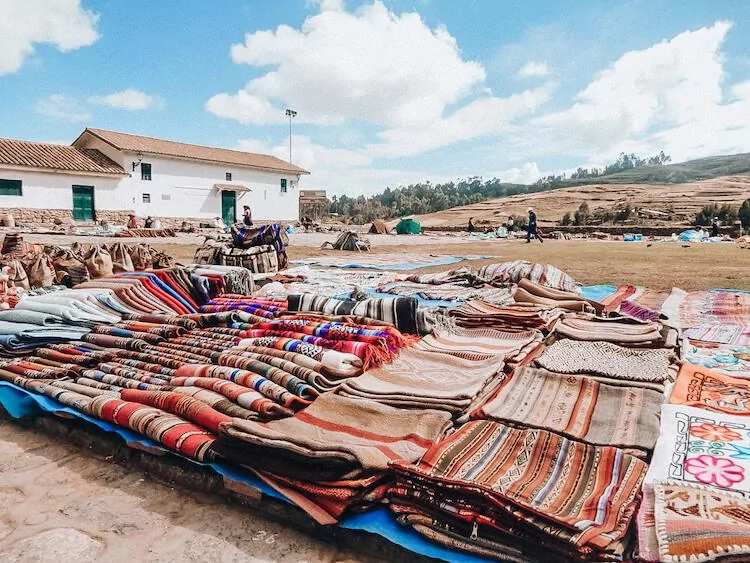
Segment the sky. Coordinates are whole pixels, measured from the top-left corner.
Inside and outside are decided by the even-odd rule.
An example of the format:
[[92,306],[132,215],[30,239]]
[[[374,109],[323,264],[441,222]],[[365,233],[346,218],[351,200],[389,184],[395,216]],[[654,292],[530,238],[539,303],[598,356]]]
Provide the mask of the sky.
[[298,113],[292,120],[292,161],[312,172],[299,183],[302,189],[327,189],[329,194],[370,195],[398,185],[427,181],[437,183],[469,177],[527,183],[543,175],[607,164],[623,151],[645,156],[664,150],[675,162],[715,154],[750,152],[750,2],[743,0],[627,0],[616,2],[593,0],[229,0],[207,2],[201,0],[0,0],[0,137],[70,144],[86,126],[275,155],[289,161],[289,107]]

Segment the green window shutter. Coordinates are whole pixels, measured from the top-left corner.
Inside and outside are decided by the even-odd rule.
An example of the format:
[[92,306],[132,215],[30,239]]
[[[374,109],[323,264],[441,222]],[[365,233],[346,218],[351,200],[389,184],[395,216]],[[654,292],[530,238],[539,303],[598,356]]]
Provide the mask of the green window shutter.
[[282,178],[280,183],[280,187],[281,193],[286,193],[287,191],[287,179]]
[[22,196],[22,181],[20,180],[0,179],[0,195],[15,196]]

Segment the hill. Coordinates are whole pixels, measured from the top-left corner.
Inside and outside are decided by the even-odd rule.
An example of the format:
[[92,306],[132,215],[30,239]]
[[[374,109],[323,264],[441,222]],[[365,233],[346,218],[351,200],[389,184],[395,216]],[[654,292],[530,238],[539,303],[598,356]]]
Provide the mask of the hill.
[[[536,210],[540,224],[548,226],[557,224],[566,213],[576,211],[582,203],[586,201],[592,213],[598,209],[615,210],[629,203],[631,207],[653,211],[651,224],[692,223],[697,213],[706,205],[727,204],[737,207],[750,196],[750,173],[675,184],[600,182],[594,184],[554,189],[549,191],[493,199],[429,214],[415,216],[425,226],[459,226],[468,224],[468,218],[473,217],[475,223],[498,225],[504,222],[509,215],[525,216],[530,205]],[[697,174],[699,169],[676,168],[661,177],[674,176],[685,173]],[[724,165],[714,162],[713,168],[705,168],[703,174]],[[665,169],[683,165],[661,166]],[[700,159],[707,162],[713,159]]]

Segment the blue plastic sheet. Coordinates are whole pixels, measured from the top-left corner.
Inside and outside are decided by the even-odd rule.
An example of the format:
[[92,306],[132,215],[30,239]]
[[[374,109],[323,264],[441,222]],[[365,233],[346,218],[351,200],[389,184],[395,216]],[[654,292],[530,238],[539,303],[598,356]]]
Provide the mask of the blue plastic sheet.
[[581,297],[598,302],[602,302],[607,297],[613,294],[618,288],[614,285],[593,285],[591,286],[587,286],[579,287],[578,292]]
[[[290,500],[254,476],[236,468],[218,462],[206,464],[184,457],[135,432],[89,416],[65,406],[51,398],[31,392],[8,382],[0,381],[0,405],[15,419],[38,416],[45,413],[66,413],[91,423],[105,431],[114,433],[122,437],[128,445],[139,444],[148,448],[179,456],[197,465],[209,466],[219,474],[231,480],[241,482],[265,495],[293,504]],[[478,563],[486,560],[450,550],[429,542],[416,533],[399,525],[393,516],[387,509],[381,507],[370,511],[343,519],[338,526],[344,528],[360,530],[379,535],[391,542],[420,555],[457,563]]]

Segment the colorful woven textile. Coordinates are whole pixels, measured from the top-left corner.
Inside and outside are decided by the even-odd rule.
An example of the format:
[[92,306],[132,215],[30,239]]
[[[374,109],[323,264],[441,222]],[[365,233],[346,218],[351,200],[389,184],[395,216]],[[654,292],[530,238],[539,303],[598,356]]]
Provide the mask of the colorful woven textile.
[[181,386],[179,387],[172,387],[173,392],[180,393],[194,398],[222,413],[234,418],[242,418],[251,420],[255,420],[259,418],[259,412],[241,407],[223,395],[207,389],[203,389],[198,387]]
[[680,562],[684,561],[699,562],[719,560],[746,561],[750,558],[750,503],[745,496],[727,491],[720,491],[713,487],[690,483],[668,482],[654,483],[654,517],[659,560],[667,562]]
[[687,292],[677,288],[673,288],[672,292],[662,307],[662,312],[678,323],[681,328],[695,327],[707,323],[750,325],[750,292],[727,290],[715,290]]
[[289,311],[313,311],[333,315],[358,315],[372,318],[390,323],[402,332],[417,334],[417,321],[416,317],[417,305],[416,299],[403,297],[387,298],[374,298],[357,301],[335,299],[315,294],[306,293],[306,294],[288,296]]
[[387,283],[377,288],[378,292],[408,297],[416,297],[427,300],[446,301],[457,301],[480,300],[497,305],[507,305],[513,303],[512,291],[508,288],[480,287],[471,287],[455,284],[447,284],[437,285],[433,283],[420,283],[408,281],[401,281]]
[[129,401],[151,406],[172,413],[197,424],[204,428],[216,433],[220,432],[221,425],[230,423],[232,418],[214,409],[201,401],[181,393],[166,391],[146,391],[131,389],[124,389],[120,394],[120,398],[125,401]]
[[684,362],[681,366],[676,380],[672,388],[668,403],[686,405],[734,415],[750,415],[750,381],[731,377],[703,367]]
[[702,324],[696,327],[690,328],[684,331],[683,335],[689,339],[704,342],[708,342],[741,346],[750,346],[750,326],[746,325],[726,324]]
[[494,358],[500,361],[516,359],[522,351],[541,342],[541,333],[534,330],[511,332],[486,329],[462,329],[458,328],[451,331],[441,330],[436,330],[430,335],[426,336],[414,345],[414,349],[432,352],[437,352],[454,356],[469,360],[482,360]]
[[569,374],[591,373],[611,378],[637,381],[662,382],[668,377],[668,370],[672,354],[668,350],[660,349],[633,350],[610,343],[596,341],[592,342],[568,340],[561,340],[553,343],[534,361],[538,366],[554,372]]
[[403,408],[426,408],[446,411],[456,415],[466,410],[479,395],[491,391],[502,379],[502,363],[493,357],[479,361],[466,359],[446,354],[407,349],[391,365],[366,371],[363,375],[346,380],[336,391],[340,395],[355,398],[367,398],[386,404]]
[[624,316],[641,320],[646,320],[656,322],[666,318],[658,309],[651,309],[629,300],[624,300],[619,307],[619,313]]
[[279,376],[279,379],[286,383],[286,387],[278,384],[271,380],[250,371],[223,366],[205,365],[185,365],[177,369],[175,376],[171,380],[171,385],[192,385],[185,382],[183,378],[216,378],[231,381],[248,389],[252,389],[273,400],[289,408],[300,409],[308,405],[318,395],[317,391],[299,379],[292,376]]
[[517,283],[524,278],[541,285],[574,293],[577,287],[575,281],[564,272],[549,264],[539,264],[521,260],[487,265],[481,268],[478,273],[479,278],[493,284],[502,284]]
[[730,415],[682,405],[662,405],[660,434],[646,478],[647,483],[666,480],[675,480],[708,485],[745,494],[750,494],[750,417]]
[[[170,387],[196,387],[210,390],[222,395],[244,409],[254,411],[266,419],[292,416],[293,411],[279,403],[286,398],[292,403],[295,398],[288,392],[277,386],[272,388],[273,384],[268,382],[263,385],[263,390],[270,394],[276,394],[273,399],[254,389],[225,379],[205,377],[174,377],[170,382]],[[162,387],[152,390],[160,390],[167,389]]]
[[690,363],[708,368],[739,378],[750,378],[750,346],[742,346],[724,345],[704,342],[692,341],[683,338],[682,349],[682,359]]
[[[432,410],[408,410],[392,408],[373,401],[346,398],[329,393],[322,395],[309,407],[290,418],[261,424],[248,421],[237,420],[223,429],[228,437],[220,437],[214,447],[220,455],[241,464],[266,469],[278,474],[297,478],[302,475],[311,480],[334,480],[360,477],[363,472],[384,471],[390,462],[398,460],[416,461],[436,442],[451,425],[449,413]],[[256,455],[262,451],[267,455]]]
[[596,301],[602,305],[604,312],[610,312],[618,310],[624,300],[634,295],[637,291],[637,287],[632,285],[623,285],[619,286],[609,285],[597,285],[593,286],[586,286],[578,288],[578,293],[588,299]]
[[162,444],[169,449],[200,461],[208,461],[214,458],[211,446],[215,439],[213,434],[179,417],[159,409],[103,395],[92,399],[85,411],[92,416],[138,432]]
[[518,367],[504,385],[471,414],[472,419],[489,419],[521,426],[544,429],[592,444],[652,450],[659,434],[659,417],[662,397],[659,392],[641,388],[609,386],[587,377],[558,374],[535,368]]
[[490,421],[476,421],[468,423],[429,450],[418,465],[397,462],[392,465],[398,480],[390,495],[391,502],[427,505],[438,514],[445,513],[489,526],[512,540],[516,529],[535,529],[540,543],[547,537],[568,541],[568,552],[586,554],[622,550],[622,546],[612,546],[624,537],[635,510],[646,463],[616,448],[592,446],[541,430],[521,430]]

